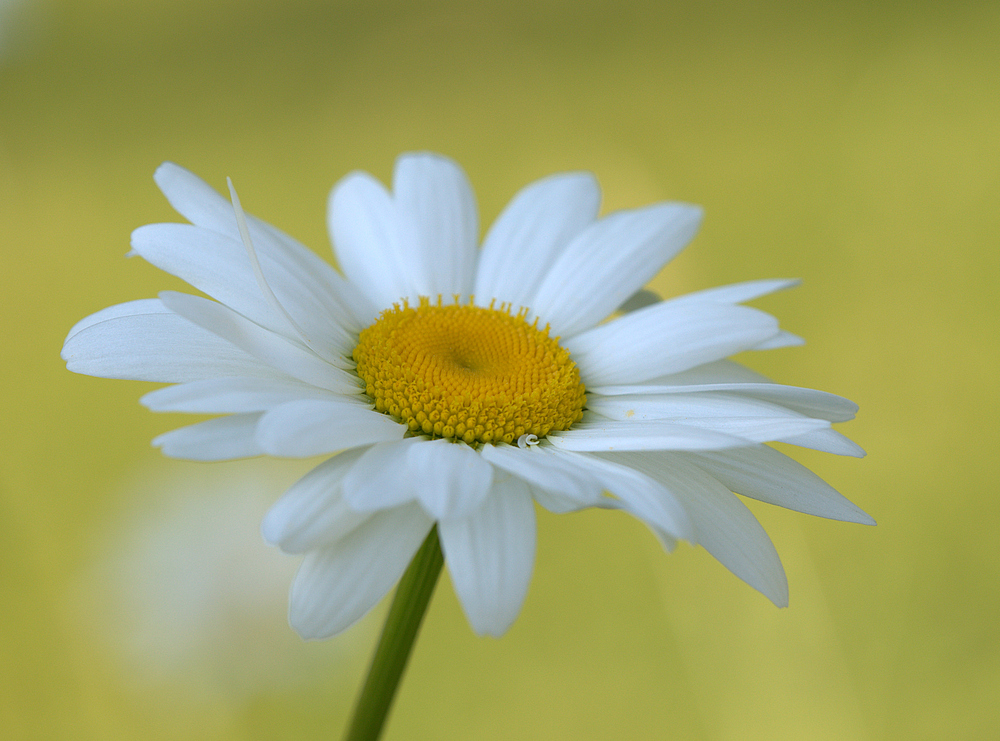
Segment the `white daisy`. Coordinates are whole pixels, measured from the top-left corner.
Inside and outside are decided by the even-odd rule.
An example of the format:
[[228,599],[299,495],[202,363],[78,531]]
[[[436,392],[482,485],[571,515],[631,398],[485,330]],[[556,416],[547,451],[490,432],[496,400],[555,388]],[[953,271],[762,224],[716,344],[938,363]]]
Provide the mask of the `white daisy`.
[[[861,456],[860,448],[830,428],[832,423],[852,419],[857,405],[829,393],[777,384],[725,358],[737,352],[798,344],[769,314],[739,304],[795,284],[789,280],[753,281],[651,303],[641,288],[696,234],[702,211],[687,204],[663,203],[599,217],[600,187],[589,173],[560,174],[535,182],[516,194],[479,246],[475,198],[463,170],[445,157],[420,152],[398,158],[391,192],[367,173],[353,172],[336,184],[329,201],[329,229],[342,274],[283,232],[242,212],[195,176],[172,163],[159,167],[154,178],[170,202],[191,224],[149,224],[132,233],[132,251],[212,298],[171,292],[101,310],[72,327],[62,352],[70,370],[91,375],[171,383],[141,399],[152,410],[227,415],[160,435],[154,442],[170,457],[215,460],[261,455],[301,457],[336,453],[293,486],[272,508],[262,524],[266,540],[304,558],[290,593],[290,622],[304,638],[321,638],[343,631],[392,588],[435,523],[458,599],[476,633],[500,635],[512,624],[524,600],[533,568],[536,535],[534,502],[556,513],[592,507],[623,509],[644,521],[670,550],[680,538],[703,546],[731,571],[780,606],[787,604],[787,582],[775,549],[756,519],[732,492],[810,514],[868,524],[871,519],[812,473],[764,443],[781,441],[838,454]],[[601,324],[622,306],[626,313]]]

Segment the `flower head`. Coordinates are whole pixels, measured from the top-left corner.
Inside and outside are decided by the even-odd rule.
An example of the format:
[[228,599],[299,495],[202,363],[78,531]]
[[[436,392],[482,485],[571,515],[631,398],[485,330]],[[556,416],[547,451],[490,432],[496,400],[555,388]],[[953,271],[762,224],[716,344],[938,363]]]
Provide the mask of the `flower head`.
[[391,190],[360,171],[342,178],[329,197],[329,229],[342,274],[290,237],[243,212],[233,190],[231,204],[195,176],[171,163],[161,166],[154,177],[170,202],[192,224],[153,224],[132,233],[132,251],[212,298],[173,292],[104,309],[71,329],[62,352],[70,370],[91,375],[170,383],[141,399],[149,409],[226,415],[160,435],[154,442],[169,456],[211,461],[259,455],[302,457],[335,454],[296,483],[272,508],[263,522],[263,537],[290,553],[306,555],[291,590],[290,621],[304,637],[321,638],[341,631],[366,613],[395,583],[435,522],[455,589],[475,632],[500,635],[512,624],[525,598],[534,563],[535,502],[556,513],[594,507],[625,510],[644,521],[670,550],[678,538],[702,545],[731,571],[780,606],[787,603],[787,583],[777,554],[757,520],[732,492],[814,515],[870,524],[871,519],[809,471],[764,443],[781,441],[844,455],[864,454],[830,425],[854,417],[856,405],[832,394],[777,384],[725,358],[737,352],[799,344],[767,314],[739,304],[794,284],[788,280],[753,281],[650,303],[641,288],[696,234],[702,213],[690,204],[664,203],[598,217],[600,189],[589,173],[560,174],[532,183],[515,196],[479,244],[475,199],[463,171],[452,161],[432,153],[400,156]]

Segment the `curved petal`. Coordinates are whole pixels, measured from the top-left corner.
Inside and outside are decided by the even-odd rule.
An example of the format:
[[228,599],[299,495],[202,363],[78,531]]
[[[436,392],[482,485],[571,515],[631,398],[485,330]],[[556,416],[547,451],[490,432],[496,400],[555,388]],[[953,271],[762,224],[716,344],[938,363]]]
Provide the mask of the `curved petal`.
[[478,305],[489,305],[491,300],[511,303],[515,309],[521,306],[531,307],[535,293],[562,249],[580,232],[595,221],[600,205],[601,195],[598,183],[591,173],[566,173],[548,177],[530,184],[518,192],[493,224],[485,237],[478,265],[474,291]]
[[480,505],[487,495],[493,480],[493,468],[481,455],[463,443],[453,443],[447,440],[438,439],[411,446],[407,452],[406,465],[412,476],[412,482],[417,498],[428,513],[435,519],[441,521],[465,518]]
[[285,374],[265,364],[218,336],[194,324],[165,307],[159,299],[146,299],[110,307],[82,320],[71,329],[61,353],[70,371],[100,377],[172,383],[180,383],[226,376],[247,376],[272,379],[288,378]]
[[269,288],[297,326],[290,326],[286,318],[272,306],[259,286],[244,244],[221,234],[187,224],[150,224],[133,231],[131,243],[133,251],[155,266],[174,275],[256,323],[293,339],[303,337],[313,350],[335,363],[335,356],[349,354],[355,341],[356,320],[331,294],[327,285],[316,278],[316,273],[263,244],[255,244],[255,251]]
[[605,489],[613,495],[619,507],[646,523],[659,536],[663,536],[668,545],[674,539],[692,539],[692,526],[687,512],[671,491],[645,473],[618,462],[618,457],[609,455],[567,455],[572,461],[599,479]]
[[301,399],[344,400],[339,395],[292,379],[282,380],[241,377],[208,379],[169,386],[149,393],[140,398],[140,402],[152,411],[226,414],[264,411],[280,404]]
[[709,302],[731,304],[743,303],[765,295],[795,287],[802,282],[798,279],[763,279],[716,287],[686,294],[670,299],[670,303],[701,302]]
[[265,541],[281,548],[285,553],[297,554],[330,544],[351,532],[367,520],[370,513],[360,513],[349,507],[343,497],[342,480],[365,451],[362,447],[337,455],[320,464],[293,485],[269,510],[262,521],[261,532]]
[[442,522],[439,526],[442,548],[454,588],[472,628],[479,635],[487,634],[498,637],[505,633],[519,613],[527,593],[533,569],[536,543],[536,524],[532,498],[527,484],[513,476],[499,477],[490,495],[473,513],[464,519]]
[[261,414],[236,414],[230,416],[222,417],[180,428],[160,435],[152,440],[152,445],[160,448],[164,455],[173,458],[202,461],[217,461],[251,457],[264,454],[264,450],[255,441],[255,431]]
[[686,454],[687,458],[730,490],[751,498],[807,514],[838,520],[874,525],[875,521],[807,468],[781,453],[764,445],[743,448]]
[[400,220],[415,227],[417,253],[412,257],[419,265],[417,288],[420,294],[433,298],[439,295],[450,297],[455,294],[466,295],[472,291],[478,236],[478,215],[474,193],[464,172],[455,162],[443,156],[430,153],[413,153],[400,156],[396,161],[393,183],[393,197]]
[[300,381],[341,394],[357,394],[360,389],[360,383],[356,376],[345,371],[348,362],[342,358],[342,367],[336,367],[296,342],[256,324],[219,303],[193,295],[164,291],[160,297],[164,304],[179,315],[208,331],[213,333],[261,361]]
[[866,454],[864,449],[837,431],[830,429],[821,429],[809,432],[775,438],[776,442],[783,442],[838,455],[863,458]]
[[557,493],[573,501],[576,509],[598,505],[602,499],[603,485],[566,456],[557,455],[542,445],[530,447],[525,450],[505,444],[483,445],[480,455],[494,466],[514,475],[538,489]]
[[378,444],[369,448],[344,479],[345,499],[350,507],[360,512],[369,512],[401,505],[416,498],[415,478],[410,468],[407,452],[411,446],[425,442],[421,437],[412,437]]
[[571,241],[554,262],[532,301],[533,313],[551,326],[553,335],[569,337],[597,324],[643,286],[693,238],[701,222],[701,209],[686,204],[664,203],[644,208],[613,213],[594,223]]
[[664,302],[628,314],[563,342],[580,369],[581,377],[588,386],[639,383],[658,376],[680,372],[751,348],[779,333],[777,320],[763,312],[742,306],[711,303],[683,303]]
[[706,393],[731,399],[755,399],[776,404],[808,416],[839,422],[853,419],[858,409],[858,405],[843,397],[812,389],[769,383],[718,383],[712,384],[592,386],[587,388],[589,399],[593,400],[598,396],[649,395],[682,395],[689,394],[700,396]]
[[293,628],[305,639],[322,639],[343,631],[367,613],[391,588],[403,573],[433,524],[419,506],[413,504],[376,513],[351,532],[330,545],[307,554],[294,580],[290,595],[289,620]]
[[585,452],[639,450],[709,450],[743,446],[749,443],[745,438],[696,426],[656,421],[647,423],[594,420],[578,423],[568,431],[550,433],[547,438],[552,446],[563,450]]
[[262,449],[270,455],[288,457],[307,457],[402,438],[406,427],[395,422],[388,416],[378,413],[362,405],[342,401],[298,400],[277,406],[264,414],[258,426],[256,438]]
[[414,231],[402,228],[396,206],[386,188],[368,173],[354,172],[340,180],[331,193],[328,205],[328,226],[338,263],[346,276],[378,310],[389,308],[405,298],[416,300],[419,294],[418,285],[414,278],[422,267],[419,260]]
[[769,537],[753,515],[739,499],[714,478],[688,462],[680,455],[646,455],[624,454],[620,457],[626,464],[654,478],[680,499],[692,522],[696,542],[704,547],[732,573],[762,593],[778,607],[788,606],[788,589],[787,580],[778,555]]

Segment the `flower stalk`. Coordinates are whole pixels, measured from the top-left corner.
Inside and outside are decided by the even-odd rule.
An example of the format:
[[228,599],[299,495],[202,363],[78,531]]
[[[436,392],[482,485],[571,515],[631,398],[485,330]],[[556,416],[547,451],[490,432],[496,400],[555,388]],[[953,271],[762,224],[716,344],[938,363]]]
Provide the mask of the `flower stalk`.
[[344,737],[345,741],[374,741],[379,738],[413,647],[414,643],[444,562],[436,524],[429,533],[400,580],[391,605],[348,729]]

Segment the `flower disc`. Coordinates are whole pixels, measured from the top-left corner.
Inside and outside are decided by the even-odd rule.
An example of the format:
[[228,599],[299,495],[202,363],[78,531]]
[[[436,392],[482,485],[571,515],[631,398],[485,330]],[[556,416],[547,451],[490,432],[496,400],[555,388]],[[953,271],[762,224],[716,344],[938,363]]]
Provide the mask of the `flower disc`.
[[391,415],[415,433],[459,440],[469,443],[513,442],[527,433],[541,438],[553,430],[566,430],[581,417],[586,398],[580,374],[568,351],[544,330],[525,321],[526,309],[512,315],[508,306],[443,305],[421,298],[417,309],[406,304],[384,311],[375,323],[362,331],[353,353],[359,375],[377,411]]

